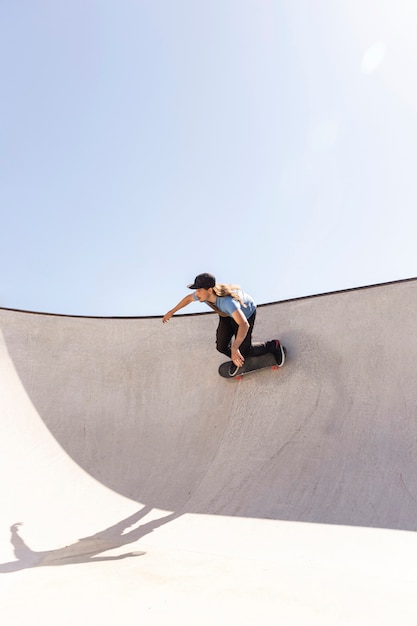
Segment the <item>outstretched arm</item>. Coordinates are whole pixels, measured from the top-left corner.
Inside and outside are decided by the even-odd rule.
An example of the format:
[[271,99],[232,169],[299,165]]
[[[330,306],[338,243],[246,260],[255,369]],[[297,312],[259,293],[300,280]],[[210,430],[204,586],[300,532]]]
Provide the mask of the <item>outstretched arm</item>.
[[166,313],[162,320],[163,323],[167,323],[174,314],[179,310],[183,308],[193,302],[194,302],[194,298],[193,294],[188,294],[190,295],[185,296],[175,307]]

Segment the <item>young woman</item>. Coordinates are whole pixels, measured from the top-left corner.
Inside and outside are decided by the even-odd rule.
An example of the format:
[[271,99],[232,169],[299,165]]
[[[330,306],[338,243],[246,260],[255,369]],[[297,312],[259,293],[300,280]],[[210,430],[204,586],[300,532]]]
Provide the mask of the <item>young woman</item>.
[[283,366],[285,359],[285,355],[283,347],[277,339],[261,343],[252,343],[252,333],[256,316],[256,304],[250,296],[242,291],[238,285],[217,284],[214,275],[207,273],[197,275],[193,284],[187,286],[195,292],[185,296],[174,308],[167,312],[162,321],[166,324],[176,312],[195,301],[204,302],[219,314],[219,323],[216,334],[216,346],[218,351],[228,356],[233,362],[235,368],[231,368],[230,374],[234,375],[243,364],[246,356],[258,356],[268,353],[273,354],[279,367]]

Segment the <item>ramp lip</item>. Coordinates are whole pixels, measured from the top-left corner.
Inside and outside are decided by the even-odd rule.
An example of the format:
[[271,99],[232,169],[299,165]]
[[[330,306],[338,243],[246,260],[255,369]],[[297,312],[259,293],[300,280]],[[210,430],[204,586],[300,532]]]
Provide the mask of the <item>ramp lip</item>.
[[[257,304],[257,308],[262,308],[287,303],[342,294],[388,286],[408,283],[417,282],[417,277],[412,277],[408,278],[400,279],[389,281],[335,290],[280,300]],[[162,319],[163,315],[111,316],[89,315],[76,314],[56,313],[7,307],[0,306],[0,311],[5,311],[10,312],[49,317],[102,320],[134,320],[157,319]],[[212,315],[217,315],[212,310],[207,312],[185,313],[175,315],[176,318],[185,318]]]

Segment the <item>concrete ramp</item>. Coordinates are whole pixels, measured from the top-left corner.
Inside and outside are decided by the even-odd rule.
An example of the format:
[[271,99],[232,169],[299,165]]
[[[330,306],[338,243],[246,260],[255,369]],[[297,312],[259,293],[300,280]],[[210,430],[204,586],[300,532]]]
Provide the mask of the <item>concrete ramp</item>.
[[0,492],[2,505],[0,535],[0,615],[6,624],[164,624],[168,621],[189,624],[235,623],[294,624],[415,624],[417,616],[414,599],[417,580],[415,534],[417,523],[417,403],[415,365],[417,361],[417,280],[402,282],[267,305],[259,307],[254,339],[281,338],[288,351],[288,362],[280,371],[264,370],[238,381],[220,379],[216,369],[223,359],[213,347],[217,318],[213,313],[175,317],[165,326],[159,318],[117,319],[79,318],[0,310]]

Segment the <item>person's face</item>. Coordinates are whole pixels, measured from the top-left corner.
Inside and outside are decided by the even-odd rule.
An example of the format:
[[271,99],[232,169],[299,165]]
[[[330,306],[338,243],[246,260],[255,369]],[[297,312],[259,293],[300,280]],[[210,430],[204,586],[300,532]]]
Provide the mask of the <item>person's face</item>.
[[206,302],[211,294],[212,290],[211,288],[207,289],[201,288],[197,289],[196,290],[196,295],[199,301],[202,302]]

